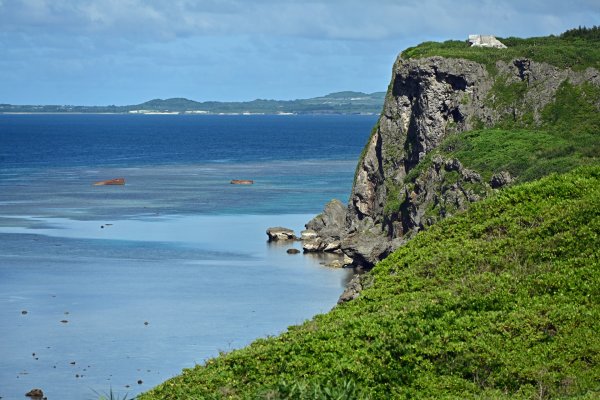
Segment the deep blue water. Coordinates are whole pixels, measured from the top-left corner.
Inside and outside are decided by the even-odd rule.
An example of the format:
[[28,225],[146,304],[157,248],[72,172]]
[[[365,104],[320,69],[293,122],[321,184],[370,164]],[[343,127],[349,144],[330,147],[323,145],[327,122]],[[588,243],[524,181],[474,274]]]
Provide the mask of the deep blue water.
[[375,116],[295,116],[241,115],[223,116],[215,115],[197,116],[175,115],[92,115],[0,115],[0,164],[1,168],[95,166],[133,166],[216,162],[229,163],[274,161],[279,160],[292,161],[313,159],[320,160],[345,160],[357,157],[375,120]]
[[[349,277],[349,271],[329,269],[319,264],[325,260],[318,256],[286,254],[288,247],[300,247],[299,243],[267,244],[265,229],[278,224],[298,230],[332,198],[347,200],[356,163],[376,116],[199,116],[145,115],[0,115],[0,338],[0,398],[21,398],[29,389],[42,386],[49,399],[73,400],[98,398],[93,391],[135,395],[214,355],[250,343],[253,339],[282,332],[285,328],[332,308]],[[91,186],[94,181],[124,176],[126,186]],[[230,179],[254,179],[254,186],[230,185]]]

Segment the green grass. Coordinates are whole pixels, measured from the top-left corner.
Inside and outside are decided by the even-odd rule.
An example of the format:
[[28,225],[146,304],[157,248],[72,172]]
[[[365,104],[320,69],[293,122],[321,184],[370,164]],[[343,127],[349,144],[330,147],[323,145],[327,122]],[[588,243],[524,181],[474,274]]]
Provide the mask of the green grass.
[[461,58],[484,64],[490,72],[495,72],[495,63],[500,60],[507,62],[519,58],[526,58],[550,64],[560,68],[571,68],[578,71],[584,70],[589,67],[600,69],[600,39],[594,35],[572,36],[555,36],[528,38],[498,38],[509,48],[505,49],[483,48],[471,47],[467,41],[452,40],[443,42],[426,42],[414,47],[409,48],[402,52],[403,58],[422,58],[436,56],[451,58]]
[[[587,83],[577,86],[572,84],[567,81],[563,81],[557,91],[554,101],[546,106],[542,112],[543,126],[547,129],[553,129],[569,137],[582,134],[593,135],[597,138],[600,134],[600,87]],[[600,152],[594,150],[594,154],[599,154]],[[597,146],[595,150],[600,150]]]
[[600,166],[582,168],[504,190],[452,218],[446,219],[423,232],[376,266],[371,273],[375,283],[357,299],[275,337],[255,341],[252,345],[208,361],[205,365],[190,369],[143,395],[140,399],[265,398],[310,398],[311,393],[318,393],[317,398],[370,398],[374,399],[443,398],[491,398],[497,399],[599,398],[600,392]]
[[478,171],[487,182],[493,174],[500,171],[507,171],[523,182],[534,180],[555,172],[566,172],[577,166],[592,163],[595,159],[586,156],[587,150],[588,138],[582,136],[569,140],[558,135],[542,131],[490,129],[486,130],[472,131],[452,135],[444,140],[437,152],[447,158],[458,158],[465,167]]
[[[433,156],[439,154],[446,158],[458,158],[466,167],[479,172],[486,181],[495,173],[505,170],[522,182],[534,180],[555,172],[565,172],[580,165],[586,165],[597,162],[600,152],[600,88],[587,83],[577,86],[565,81],[560,86],[553,101],[542,110],[542,119],[537,126],[533,126],[529,120],[500,123],[496,129],[482,129],[452,134],[448,135],[436,150],[428,154],[405,178],[405,183],[414,182],[418,175],[431,165]],[[500,95],[496,96],[496,101],[503,105],[510,103],[517,104],[522,96],[521,86],[510,88],[499,80],[495,83],[503,89],[498,89]]]

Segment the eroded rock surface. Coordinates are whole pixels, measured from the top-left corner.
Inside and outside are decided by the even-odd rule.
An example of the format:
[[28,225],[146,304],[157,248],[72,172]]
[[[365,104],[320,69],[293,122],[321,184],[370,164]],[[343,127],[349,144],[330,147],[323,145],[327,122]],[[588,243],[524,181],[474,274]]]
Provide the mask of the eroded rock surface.
[[308,229],[302,231],[301,235],[303,242],[303,249],[308,252],[313,252],[320,251],[341,253],[340,247],[341,245],[341,236],[345,229],[347,207],[339,200],[333,198],[325,207],[323,212],[315,217],[304,226]]
[[[540,125],[543,108],[552,101],[561,83],[565,80],[577,85],[587,82],[600,86],[600,75],[597,70],[590,68],[581,72],[563,69],[524,58],[497,62],[493,74],[482,64],[470,60],[435,57],[416,59],[405,59],[400,56],[396,60],[382,113],[359,161],[353,187],[347,207],[338,202],[328,204],[323,214],[316,217],[306,225],[313,237],[306,237],[303,244],[305,251],[333,251],[342,252],[353,259],[353,265],[368,269],[411,238],[418,231],[439,220],[467,208],[469,204],[490,195],[492,188],[500,188],[512,184],[517,178],[504,171],[499,171],[490,179],[483,179],[480,172],[467,168],[457,159],[438,156],[426,161],[426,156],[438,147],[447,136],[453,133],[494,126],[504,121],[517,121],[527,118],[530,124]],[[503,85],[507,88],[517,84],[521,89],[518,102],[505,102],[497,88]]]

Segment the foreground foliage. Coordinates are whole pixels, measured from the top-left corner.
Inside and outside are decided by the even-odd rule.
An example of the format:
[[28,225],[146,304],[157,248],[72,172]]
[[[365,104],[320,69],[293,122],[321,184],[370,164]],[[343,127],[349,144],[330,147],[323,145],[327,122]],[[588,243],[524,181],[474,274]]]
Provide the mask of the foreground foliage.
[[537,399],[569,397],[599,398],[600,392],[600,166],[580,168],[564,175],[555,175],[508,189],[472,206],[468,211],[434,225],[377,265],[371,273],[373,284],[356,300],[337,307],[328,314],[318,316],[278,337],[258,340],[248,347],[208,361],[205,365],[190,369],[143,395],[141,399],[264,398],[330,399],[361,398],[533,398]]

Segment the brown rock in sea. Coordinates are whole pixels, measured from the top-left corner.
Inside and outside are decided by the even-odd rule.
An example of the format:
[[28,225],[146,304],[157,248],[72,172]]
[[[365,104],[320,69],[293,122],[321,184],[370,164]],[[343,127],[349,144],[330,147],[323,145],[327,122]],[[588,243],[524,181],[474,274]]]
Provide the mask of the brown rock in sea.
[[300,253],[300,250],[293,248],[291,248],[286,251],[289,254],[296,254]]
[[28,397],[29,397],[33,399],[42,399],[44,396],[42,389],[36,388],[29,391],[29,392],[24,395]]
[[125,185],[125,179],[123,178],[117,178],[113,179],[95,182],[93,185],[95,186],[112,185]]
[[243,180],[235,179],[230,181],[231,184],[244,185],[251,185],[255,182],[252,180]]

